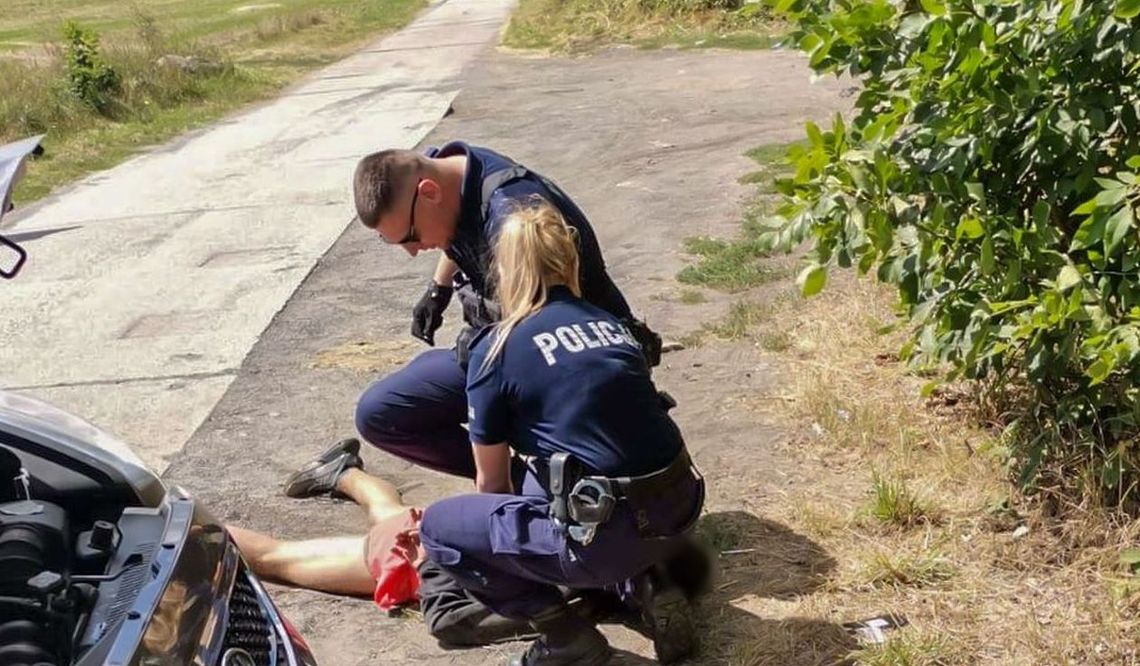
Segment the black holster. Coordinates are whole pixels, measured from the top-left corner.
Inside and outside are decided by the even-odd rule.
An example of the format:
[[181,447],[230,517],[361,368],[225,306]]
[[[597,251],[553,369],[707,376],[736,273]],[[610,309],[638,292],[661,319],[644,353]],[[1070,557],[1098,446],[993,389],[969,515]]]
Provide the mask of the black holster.
[[455,295],[460,303],[464,320],[468,325],[478,329],[498,322],[501,318],[501,310],[498,303],[493,299],[483,295],[476,291],[475,287],[460,274],[454,282]]
[[[548,462],[548,487],[551,494],[550,516],[575,540],[587,546],[597,529],[611,518],[619,501],[626,502],[636,518],[639,535],[647,539],[673,537],[688,531],[695,523],[700,513],[704,498],[704,482],[694,466],[686,450],[682,450],[672,463],[661,470],[637,477],[608,477],[587,474],[582,463],[568,453],[556,453]],[[650,517],[654,509],[676,501],[676,490],[687,474],[697,478],[700,496],[689,519],[682,525],[663,526],[654,524]]]

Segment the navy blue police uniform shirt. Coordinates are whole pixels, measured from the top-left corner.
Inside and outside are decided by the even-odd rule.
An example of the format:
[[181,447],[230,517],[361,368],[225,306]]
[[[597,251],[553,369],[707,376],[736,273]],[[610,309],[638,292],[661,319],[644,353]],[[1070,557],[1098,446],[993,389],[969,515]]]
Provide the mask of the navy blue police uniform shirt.
[[486,327],[474,341],[467,376],[470,439],[477,444],[509,443],[517,452],[547,458],[558,452],[568,452],[596,473],[612,476],[642,475],[661,469],[673,461],[683,447],[680,433],[660,403],[640,348],[614,316],[574,296],[565,286],[551,289],[547,305],[515,326],[498,358],[484,371],[483,363],[494,338],[494,327]]
[[494,191],[484,220],[483,182],[486,177],[502,169],[517,166],[516,162],[490,149],[468,145],[463,142],[452,142],[440,147],[426,149],[425,156],[439,158],[462,154],[468,157],[461,198],[461,211],[455,234],[446,253],[470,281],[476,292],[488,298],[494,298],[488,281],[494,244],[501,226],[509,214],[539,197],[557,207],[570,227],[577,229],[579,241],[580,269],[580,286],[585,299],[621,319],[632,317],[629,305],[607,273],[603,257],[594,232],[586,216],[569,198],[551,190],[537,173],[529,170],[529,175],[508,182]]

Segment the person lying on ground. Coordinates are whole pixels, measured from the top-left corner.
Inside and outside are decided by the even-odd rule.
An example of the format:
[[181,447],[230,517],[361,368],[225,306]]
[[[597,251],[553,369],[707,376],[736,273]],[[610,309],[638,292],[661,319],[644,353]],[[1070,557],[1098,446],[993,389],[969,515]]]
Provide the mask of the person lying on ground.
[[523,621],[508,619],[494,613],[451,580],[439,567],[425,558],[418,533],[422,510],[404,504],[394,484],[364,472],[359,440],[340,441],[286,480],[285,494],[297,498],[336,493],[352,500],[364,510],[369,530],[364,534],[295,541],[283,540],[235,525],[226,526],[253,572],[268,581],[340,595],[371,597],[383,611],[419,601],[429,632],[442,643],[451,646],[479,646],[533,635],[533,630]]

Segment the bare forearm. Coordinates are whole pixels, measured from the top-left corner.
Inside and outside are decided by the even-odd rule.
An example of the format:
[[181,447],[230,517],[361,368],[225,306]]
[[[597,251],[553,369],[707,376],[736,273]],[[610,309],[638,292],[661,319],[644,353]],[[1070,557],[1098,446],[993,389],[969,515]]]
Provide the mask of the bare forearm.
[[458,269],[457,264],[444,253],[437,264],[433,277],[433,281],[438,285],[450,287],[453,279]]
[[512,493],[510,474],[510,450],[506,444],[484,445],[475,443],[473,447],[476,471],[475,483],[477,492],[484,493]]
[[509,494],[513,491],[510,486],[509,479],[502,478],[498,479],[489,479],[483,475],[477,473],[476,482],[476,491],[480,493],[501,493]]

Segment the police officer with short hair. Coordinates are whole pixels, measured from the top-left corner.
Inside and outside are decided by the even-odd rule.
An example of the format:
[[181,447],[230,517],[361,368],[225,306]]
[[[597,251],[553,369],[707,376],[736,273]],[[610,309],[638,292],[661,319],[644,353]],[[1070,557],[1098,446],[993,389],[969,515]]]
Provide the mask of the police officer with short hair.
[[488,256],[503,220],[514,208],[537,199],[553,205],[577,232],[580,249],[579,282],[583,298],[621,321],[635,336],[652,366],[659,361],[661,339],[633,316],[625,299],[609,277],[593,230],[583,212],[550,180],[489,149],[453,142],[422,154],[407,150],[384,150],[362,158],[354,175],[354,194],[358,218],[389,244],[399,245],[412,256],[423,250],[443,250],[432,281],[413,311],[412,334],[431,345],[455,290],[459,297],[467,325],[453,350],[435,349],[424,352],[400,370],[377,381],[363,393],[356,408],[356,428],[368,442],[388,452],[428,468],[468,477],[475,475],[464,424],[467,416],[463,366],[473,331],[499,319],[488,276]]
[[[688,456],[680,433],[659,398],[640,347],[619,317],[584,300],[579,278],[578,236],[554,208],[544,205],[512,213],[499,231],[495,252],[502,321],[483,330],[474,340],[467,375],[470,439],[478,493],[445,499],[426,508],[419,533],[426,554],[474,596],[504,617],[529,621],[540,636],[523,655],[509,662],[522,666],[592,665],[608,662],[610,647],[594,625],[569,609],[558,586],[574,589],[617,587],[675,553],[703,508],[704,484]],[[689,654],[694,645],[687,603],[677,591],[643,606],[652,625],[659,660],[670,663]],[[512,470],[512,451],[527,461],[525,477],[517,479]]]

